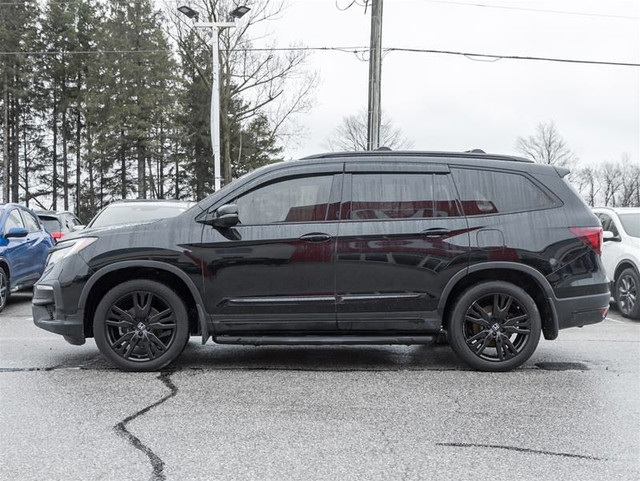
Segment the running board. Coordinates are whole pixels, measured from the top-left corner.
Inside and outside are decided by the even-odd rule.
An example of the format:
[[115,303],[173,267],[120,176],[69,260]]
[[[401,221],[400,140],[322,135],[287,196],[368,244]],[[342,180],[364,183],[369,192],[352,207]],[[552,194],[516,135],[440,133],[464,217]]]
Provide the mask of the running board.
[[316,336],[312,335],[306,336],[217,336],[213,338],[214,342],[221,344],[262,345],[375,345],[397,345],[428,344],[432,343],[438,334],[434,333],[433,335],[410,336],[406,335],[390,336],[363,336],[353,335],[331,336]]

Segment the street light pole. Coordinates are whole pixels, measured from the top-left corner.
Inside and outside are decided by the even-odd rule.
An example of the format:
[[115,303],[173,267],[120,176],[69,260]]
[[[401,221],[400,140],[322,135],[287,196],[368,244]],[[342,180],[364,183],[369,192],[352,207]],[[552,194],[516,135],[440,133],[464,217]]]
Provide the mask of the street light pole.
[[[211,128],[211,141],[214,160],[214,186],[215,192],[219,190],[221,186],[222,173],[221,166],[220,139],[220,107],[219,84],[219,30],[223,28],[236,28],[235,22],[207,22],[205,23],[195,23],[196,28],[212,28],[212,79],[211,102],[210,120]],[[247,13],[250,9],[244,6],[238,6],[230,14],[233,18],[238,19]],[[187,6],[178,7],[178,10],[190,18],[198,18],[198,14],[194,10]]]

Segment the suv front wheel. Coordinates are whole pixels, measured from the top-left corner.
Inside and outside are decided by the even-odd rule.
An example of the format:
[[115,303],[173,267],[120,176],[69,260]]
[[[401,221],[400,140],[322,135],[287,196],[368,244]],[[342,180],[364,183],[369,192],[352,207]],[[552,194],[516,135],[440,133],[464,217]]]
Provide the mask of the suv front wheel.
[[176,293],[164,284],[145,279],[137,279],[119,285],[110,290],[99,303],[94,318],[94,335],[97,346],[107,359],[122,370],[131,371],[152,371],[161,369],[176,359],[181,353],[189,338],[189,330],[187,312],[184,303]]
[[450,345],[456,354],[472,368],[483,371],[507,371],[522,365],[534,352],[539,341],[541,329],[541,318],[535,302],[523,289],[511,283],[500,281],[490,281],[477,284],[469,288],[457,299],[449,320],[448,333]]

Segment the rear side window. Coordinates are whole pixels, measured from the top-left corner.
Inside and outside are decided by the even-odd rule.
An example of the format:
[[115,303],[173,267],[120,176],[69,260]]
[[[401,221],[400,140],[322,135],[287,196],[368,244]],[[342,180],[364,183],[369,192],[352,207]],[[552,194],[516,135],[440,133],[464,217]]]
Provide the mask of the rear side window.
[[478,216],[483,215],[512,213],[549,208],[555,206],[554,201],[540,188],[525,176],[515,173],[461,168],[452,170],[464,212],[468,216]]
[[352,179],[351,207],[347,218],[353,220],[392,219],[417,219],[439,217],[451,217],[461,215],[455,192],[448,175],[422,174],[418,173],[408,174],[353,174]]
[[50,233],[56,232],[60,232],[62,230],[61,225],[57,218],[53,217],[42,217],[41,215],[40,219],[44,226],[45,230],[46,230]]

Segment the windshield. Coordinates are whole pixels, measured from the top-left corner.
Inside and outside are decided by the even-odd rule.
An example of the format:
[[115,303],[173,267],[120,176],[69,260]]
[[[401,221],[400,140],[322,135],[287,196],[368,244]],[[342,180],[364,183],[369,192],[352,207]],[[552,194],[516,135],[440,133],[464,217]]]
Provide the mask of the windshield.
[[172,217],[176,216],[187,210],[191,206],[187,203],[181,204],[170,204],[164,205],[140,203],[127,203],[123,204],[115,204],[108,207],[96,216],[87,227],[102,227],[123,224],[136,223]]
[[632,237],[640,238],[640,213],[623,213],[618,215],[624,229],[627,234]]
[[44,226],[47,231],[51,233],[55,232],[59,232],[63,229],[62,228],[61,224],[58,219],[51,217],[40,217],[40,221]]

